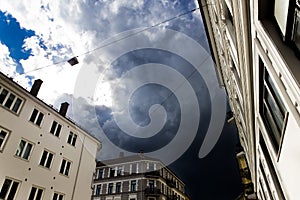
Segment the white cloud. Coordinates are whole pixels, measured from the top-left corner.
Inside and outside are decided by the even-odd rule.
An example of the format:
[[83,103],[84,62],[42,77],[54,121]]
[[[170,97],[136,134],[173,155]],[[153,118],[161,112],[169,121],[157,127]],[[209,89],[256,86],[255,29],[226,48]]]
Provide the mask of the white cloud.
[[[74,95],[75,98],[83,97],[85,99],[76,106],[84,110],[77,120],[85,127],[93,127],[92,133],[96,134],[99,128],[97,120],[90,110],[92,106],[85,105],[111,105],[114,97],[118,98],[120,94],[111,94],[111,88],[118,83],[117,79],[111,80],[107,78],[101,79],[101,75],[111,73],[104,68],[109,67],[111,55],[115,55],[116,49],[110,48],[96,50],[91,53],[87,52],[104,44],[104,41],[109,42],[111,37],[117,39],[116,35],[128,30],[150,26],[192,9],[194,7],[193,2],[184,7],[179,6],[180,1],[171,1],[119,0],[110,1],[108,0],[90,0],[86,1],[76,0],[56,1],[44,0],[38,1],[34,0],[20,1],[0,0],[0,10],[11,14],[20,24],[20,26],[28,30],[33,30],[35,35],[24,40],[23,46],[25,50],[31,50],[31,55],[28,59],[20,61],[24,69],[24,71],[35,78],[39,78],[44,81],[38,96],[47,103],[52,104],[57,103],[57,99],[63,94],[67,94]],[[178,20],[164,24],[163,27],[174,25],[179,27],[180,30],[188,26],[187,32],[195,34],[193,30],[195,27],[190,26],[189,22],[196,19],[184,17]],[[12,67],[7,67],[2,70],[13,74],[17,66],[9,56],[8,48],[2,51],[3,45],[0,50],[0,59],[5,58],[9,60],[3,65]],[[120,43],[113,45],[117,48],[122,49],[137,45],[137,41],[128,40],[130,41]],[[78,54],[79,65],[71,66],[67,62],[62,62]],[[145,39],[149,43],[156,41],[157,37],[163,37],[162,35],[158,35],[146,33]],[[17,76],[16,80],[24,80],[19,83],[28,89],[28,79],[24,76]],[[103,80],[107,81],[103,86],[99,85],[98,80]],[[172,45],[175,41],[168,39],[167,45]],[[85,80],[78,80],[79,75]],[[87,73],[86,76],[82,75],[83,71]],[[41,70],[33,71],[39,68],[44,68]],[[91,83],[93,87],[88,87]],[[42,42],[44,46],[40,46]],[[10,61],[12,65],[8,64]]]

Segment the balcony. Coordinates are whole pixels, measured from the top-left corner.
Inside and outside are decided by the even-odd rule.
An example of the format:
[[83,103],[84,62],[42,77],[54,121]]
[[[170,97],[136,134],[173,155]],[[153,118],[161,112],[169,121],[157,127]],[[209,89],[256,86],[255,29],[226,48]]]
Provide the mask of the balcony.
[[150,196],[159,196],[161,194],[161,190],[159,188],[147,187],[145,190],[145,195]]
[[154,170],[156,171],[149,171],[145,172],[145,177],[152,178],[159,178],[160,176],[160,171],[158,170]]

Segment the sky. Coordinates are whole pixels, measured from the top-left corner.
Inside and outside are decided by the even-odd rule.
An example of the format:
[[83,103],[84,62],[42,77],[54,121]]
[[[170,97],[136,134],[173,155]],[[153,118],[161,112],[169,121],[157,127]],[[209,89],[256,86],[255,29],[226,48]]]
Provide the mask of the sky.
[[[235,124],[227,124],[225,119],[228,108],[225,91],[219,85],[210,53],[199,9],[197,1],[135,0],[69,0],[64,1],[32,0],[22,2],[4,0],[0,2],[0,71],[29,90],[35,79],[43,79],[43,84],[37,97],[59,109],[60,103],[67,101],[70,105],[67,115],[101,141],[103,147],[96,158],[100,160],[114,158],[124,151],[126,156],[142,151],[147,155],[160,159],[174,171],[186,184],[187,191],[192,199],[225,200],[235,199],[241,192],[241,183],[235,158],[235,147],[238,142]],[[76,56],[80,64],[71,66],[65,61]]]

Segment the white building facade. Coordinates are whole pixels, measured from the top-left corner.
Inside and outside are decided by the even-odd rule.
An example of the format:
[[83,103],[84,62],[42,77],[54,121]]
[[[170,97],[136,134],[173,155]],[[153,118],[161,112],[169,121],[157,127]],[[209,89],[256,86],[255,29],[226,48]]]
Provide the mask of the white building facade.
[[100,142],[70,120],[65,117],[67,111],[68,103],[63,103],[59,111],[55,110],[36,97],[42,81],[38,80],[35,82],[30,92],[27,91],[1,73],[0,74],[0,181],[0,199],[11,200],[37,200],[42,199],[49,200],[65,200],[70,199],[75,200],[90,199],[92,192],[91,184],[96,164],[95,160],[96,154],[101,148]]
[[[238,159],[246,159],[247,168],[240,162],[240,167],[249,171],[252,175],[242,174],[243,184],[248,183],[250,179],[258,199],[275,199],[279,200],[288,199],[300,199],[297,181],[300,177],[299,167],[300,163],[300,83],[300,1],[268,0],[252,0],[248,1],[242,0],[198,0],[200,5],[211,49],[220,79],[220,83],[225,86],[233,114],[239,133],[240,140],[243,151],[237,155]],[[250,191],[245,198],[250,198]]]

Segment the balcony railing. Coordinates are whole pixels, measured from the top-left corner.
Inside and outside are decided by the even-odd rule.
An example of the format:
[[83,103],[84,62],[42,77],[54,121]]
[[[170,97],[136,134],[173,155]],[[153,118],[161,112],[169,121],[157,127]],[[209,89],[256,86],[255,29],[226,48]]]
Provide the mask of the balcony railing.
[[148,195],[160,195],[161,194],[161,190],[159,188],[153,187],[155,188],[151,187],[147,187],[145,190],[145,194]]
[[159,178],[160,176],[160,172],[157,170],[153,171],[151,171],[145,172],[145,176],[148,177],[155,178]]

